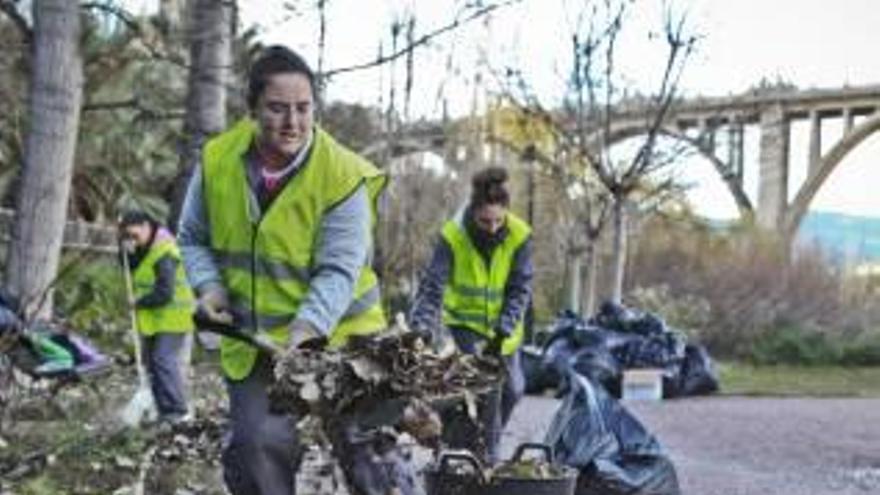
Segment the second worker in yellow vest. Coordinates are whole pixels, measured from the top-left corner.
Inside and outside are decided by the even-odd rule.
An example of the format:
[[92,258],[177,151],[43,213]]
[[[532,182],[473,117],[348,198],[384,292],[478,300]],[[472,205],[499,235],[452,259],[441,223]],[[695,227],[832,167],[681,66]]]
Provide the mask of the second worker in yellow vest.
[[[472,180],[472,194],[468,206],[454,218],[446,222],[430,263],[421,282],[409,320],[414,329],[426,336],[433,334],[441,323],[449,332],[462,352],[475,353],[482,345],[483,351],[501,355],[506,371],[500,405],[490,425],[486,425],[485,451],[491,461],[496,459],[501,432],[524,391],[524,377],[521,369],[519,348],[523,340],[525,313],[530,302],[532,272],[530,226],[508,210],[510,199],[506,186],[507,174],[504,169],[492,167],[478,172]],[[455,446],[473,449],[473,445]]]
[[188,340],[193,329],[192,315],[195,305],[193,294],[185,278],[180,253],[174,238],[168,230],[162,227],[149,215],[140,211],[130,211],[123,215],[119,227],[124,240],[123,247],[127,249],[135,299],[136,322],[142,343],[142,360],[146,366],[154,399],[161,421],[178,422],[189,415],[182,371],[184,360],[189,358],[182,354],[189,350]]
[[[337,142],[313,122],[315,84],[313,72],[299,55],[281,46],[267,47],[250,68],[247,99],[252,114],[205,144],[201,162],[190,183],[180,222],[180,239],[188,276],[199,297],[200,310],[213,320],[230,320],[244,331],[264,333],[281,346],[297,346],[324,340],[331,346],[343,345],[351,335],[375,333],[385,328],[377,278],[370,266],[376,201],[386,177],[370,163]],[[224,338],[221,342],[221,359],[230,397],[231,436],[223,452],[224,478],[232,495],[287,495],[293,493],[298,447],[294,418],[271,413],[266,389],[272,378],[271,359],[246,343]]]

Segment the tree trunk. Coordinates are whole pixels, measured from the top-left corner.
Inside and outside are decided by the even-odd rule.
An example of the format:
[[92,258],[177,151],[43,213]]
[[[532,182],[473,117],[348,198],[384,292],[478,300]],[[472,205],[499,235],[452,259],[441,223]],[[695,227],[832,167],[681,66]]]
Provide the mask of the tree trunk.
[[226,96],[231,70],[232,6],[228,0],[193,0],[188,11],[190,16],[188,38],[190,45],[190,66],[183,136],[180,153],[180,170],[172,187],[168,226],[175,230],[192,169],[199,162],[202,146],[211,135],[221,132],[226,126]]
[[586,284],[585,299],[583,307],[583,314],[586,316],[594,314],[596,310],[597,286],[598,258],[596,254],[596,238],[588,241],[585,254],[587,266]]
[[570,254],[570,263],[568,273],[569,277],[568,288],[568,295],[566,303],[567,308],[576,313],[580,313],[581,309],[580,305],[582,298],[582,288],[581,284],[582,262],[583,253],[576,251]]
[[625,199],[617,196],[614,200],[612,213],[613,229],[613,263],[612,286],[611,300],[619,305],[622,301],[627,253],[627,222],[625,204]]
[[20,300],[29,315],[37,314],[44,316],[51,314],[52,302],[50,287],[58,269],[71,184],[82,94],[83,72],[80,48],[80,15],[78,2],[67,0],[37,0],[33,3],[34,29],[34,58],[30,91],[30,126],[26,140],[25,157],[12,240],[8,255],[6,275],[6,289]]

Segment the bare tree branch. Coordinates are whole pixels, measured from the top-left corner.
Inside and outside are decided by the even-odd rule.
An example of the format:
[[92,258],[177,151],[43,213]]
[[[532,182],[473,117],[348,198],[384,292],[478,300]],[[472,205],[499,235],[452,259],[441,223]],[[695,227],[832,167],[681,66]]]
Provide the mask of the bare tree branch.
[[[614,76],[616,43],[621,30],[626,4],[621,2],[619,7],[608,26],[603,36],[607,38],[605,54],[605,65],[604,76],[605,94],[603,103],[600,141],[600,145],[603,150],[609,149],[611,145],[611,130],[612,116],[615,94]],[[619,178],[615,172],[614,168],[610,161],[610,153],[604,152],[600,154],[601,160],[597,162],[599,175],[607,185],[613,183],[619,182]],[[595,86],[594,81],[588,81],[589,86]]]
[[345,67],[329,70],[323,74],[323,78],[330,78],[339,74],[366,69],[385,64],[403,56],[418,47],[427,43],[444,34],[485,16],[499,9],[514,4],[519,3],[524,0],[507,0],[501,3],[490,5],[480,8],[464,18],[457,18],[448,24],[423,35],[410,44],[399,49],[393,51],[387,55],[380,56],[376,59],[372,61]]
[[641,176],[650,165],[657,137],[677,94],[680,79],[687,61],[692,53],[696,40],[695,36],[685,37],[686,15],[681,15],[678,19],[674,18],[671,10],[667,9],[665,17],[665,29],[666,39],[669,50],[663,75],[659,89],[654,99],[657,108],[653,116],[653,120],[648,129],[647,137],[625,173],[623,182],[628,183]]
[[18,9],[18,4],[17,0],[0,0],[0,12],[4,12],[16,26],[24,38],[27,44],[31,44],[34,35],[31,27],[25,18]]
[[[318,49],[317,74],[323,74],[325,56],[326,54],[326,28],[327,26],[326,11],[327,4],[330,0],[317,0],[317,6],[319,13],[319,30]],[[319,104],[323,101],[324,83],[325,83],[324,78],[319,78],[319,83],[322,87],[319,87],[319,96],[318,100]]]
[[139,108],[139,102],[137,98],[131,98],[126,100],[99,102],[90,102],[83,105],[81,109],[84,112],[96,111],[113,110],[124,109]]
[[130,110],[136,112],[133,118],[133,122],[183,119],[187,113],[183,110],[158,110],[144,105],[139,99],[132,97],[133,98],[115,101],[93,102],[87,103],[80,108],[84,112],[93,112],[123,110]]
[[80,5],[83,10],[97,10],[109,14],[119,20],[135,33],[140,33],[141,29],[133,15],[121,7],[110,2],[85,2]]
[[[405,120],[409,119],[411,101],[414,77],[414,49],[407,52],[405,68],[406,66],[406,75],[404,89],[404,110],[403,115]],[[406,38],[407,42],[411,47],[414,42],[415,22],[416,20],[414,15],[411,12],[407,24]]]

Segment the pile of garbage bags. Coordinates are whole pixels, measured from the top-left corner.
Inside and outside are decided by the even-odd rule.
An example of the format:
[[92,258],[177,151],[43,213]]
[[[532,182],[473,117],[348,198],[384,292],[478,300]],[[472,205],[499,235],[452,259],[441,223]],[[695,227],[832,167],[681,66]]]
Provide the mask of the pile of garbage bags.
[[708,394],[718,390],[718,380],[711,357],[703,346],[688,342],[682,333],[669,328],[662,319],[648,312],[640,312],[612,302],[604,302],[596,315],[587,320],[570,311],[563,312],[553,324],[548,338],[541,348],[527,346],[522,350],[527,393],[539,394],[549,388],[559,388],[561,379],[571,371],[589,378],[596,384],[600,384],[613,396],[620,397],[623,370],[638,368],[653,368],[663,370],[663,397],[668,398]]

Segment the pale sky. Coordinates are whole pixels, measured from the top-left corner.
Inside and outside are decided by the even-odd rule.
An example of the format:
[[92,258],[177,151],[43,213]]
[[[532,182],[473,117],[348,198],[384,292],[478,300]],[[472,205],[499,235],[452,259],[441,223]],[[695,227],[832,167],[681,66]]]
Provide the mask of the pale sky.
[[[740,93],[764,79],[782,79],[803,88],[880,84],[880,63],[875,52],[880,45],[880,4],[875,0],[678,0],[671,2],[677,10],[688,10],[691,29],[704,36],[684,75],[681,88],[685,95],[722,95]],[[494,15],[489,23],[476,22],[417,51],[412,116],[439,117],[444,96],[452,113],[468,113],[474,100],[474,75],[479,68],[485,81],[490,80],[488,68],[499,70],[509,65],[520,67],[547,103],[562,91],[569,53],[569,37],[584,0],[526,0]],[[328,0],[326,68],[346,66],[374,59],[382,39],[386,53],[390,50],[390,21],[410,9],[417,11],[417,33],[423,33],[450,22],[461,0]],[[880,137],[875,136],[851,154],[834,173],[812,205],[814,209],[865,215],[880,215],[880,200],[870,187],[880,183]],[[264,41],[283,43],[303,53],[314,66],[317,59],[317,22],[313,7],[316,0],[289,3],[304,5],[302,15],[292,15],[281,7],[282,1],[239,0],[244,22],[260,22]],[[637,0],[629,35],[622,38],[618,65],[635,86],[647,87],[657,79],[656,72],[664,56],[647,40],[646,29],[657,24],[661,0]],[[735,215],[733,203],[706,160],[681,167],[684,178],[697,184],[690,194],[699,212],[716,218]],[[340,76],[331,82],[327,98],[375,104],[387,89],[391,73],[389,67]],[[793,196],[805,176],[806,129],[802,124],[793,126],[789,190]],[[753,196],[758,169],[756,149],[746,153],[746,180]],[[828,149],[841,134],[839,123],[829,123],[823,134],[823,148]],[[399,88],[403,85],[403,59],[395,66]],[[747,135],[746,143],[757,142],[757,132]]]

